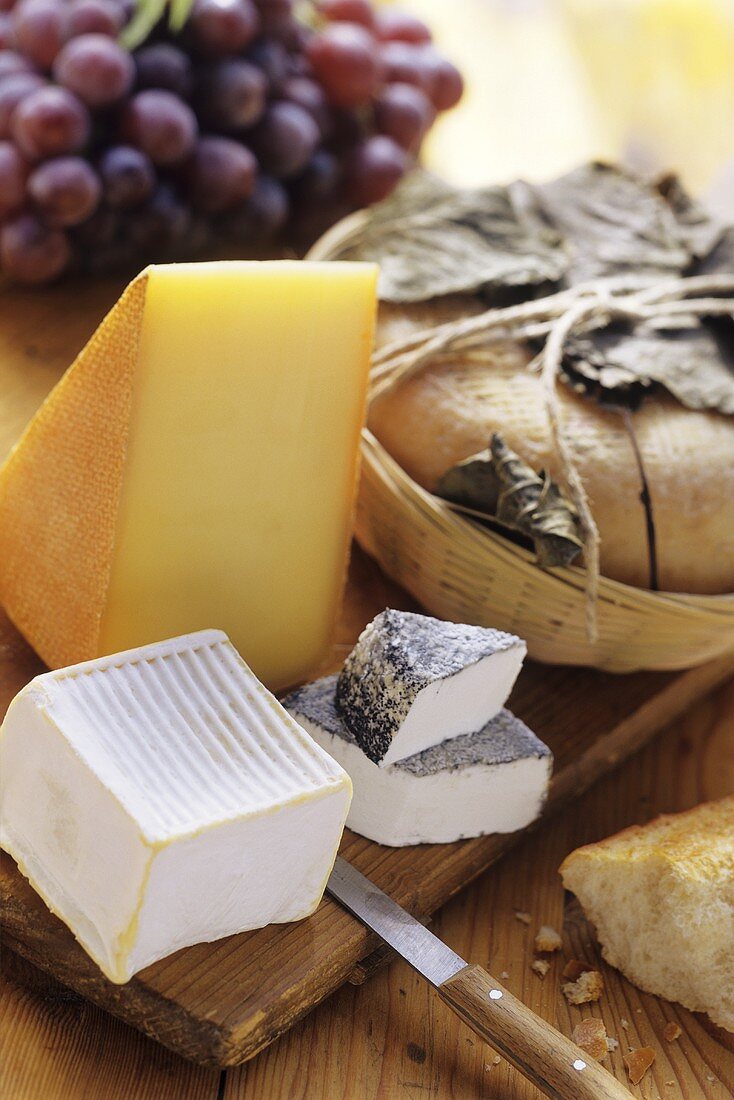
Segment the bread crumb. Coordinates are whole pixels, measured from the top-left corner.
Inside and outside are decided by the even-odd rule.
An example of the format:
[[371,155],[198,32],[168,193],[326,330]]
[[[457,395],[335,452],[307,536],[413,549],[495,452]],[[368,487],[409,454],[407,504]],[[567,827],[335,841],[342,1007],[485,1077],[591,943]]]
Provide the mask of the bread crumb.
[[550,969],[550,964],[547,960],[537,959],[531,963],[531,969],[543,979],[547,974]]
[[663,1034],[665,1039],[670,1043],[678,1039],[682,1033],[680,1026],[675,1021],[670,1021],[665,1026]]
[[639,1083],[655,1061],[656,1054],[653,1048],[649,1047],[641,1047],[643,1048],[634,1049],[624,1056],[623,1060],[626,1067],[630,1082],[635,1085]]
[[542,925],[538,931],[535,938],[535,951],[541,953],[552,953],[560,950],[562,946],[562,939],[560,934],[553,927],[546,925]]
[[510,976],[508,971],[507,970],[503,970],[500,975],[500,978],[504,980],[508,979]]
[[577,959],[571,959],[566,964],[562,973],[562,977],[574,982],[578,980],[582,973],[593,970],[593,966]]
[[604,990],[604,981],[600,972],[593,970],[588,970],[581,974],[577,981],[564,983],[562,987],[563,992],[570,1004],[577,1005],[598,1001],[601,997]]
[[610,1052],[616,1051],[619,1047],[619,1041],[615,1038],[608,1035],[606,1040],[607,1046],[607,1050]]
[[716,1081],[716,1077],[712,1074],[707,1074],[706,1077],[708,1081],[712,1083]]
[[599,1061],[608,1055],[606,1028],[602,1020],[590,1017],[583,1020],[574,1027],[572,1033],[571,1040],[591,1057]]
[[620,1021],[620,1023],[621,1027],[625,1030],[629,1029],[630,1025],[628,1020],[624,1018],[623,1017]]
[[499,1055],[495,1055],[492,1059],[492,1064],[496,1066],[500,1064],[501,1060],[500,1056]]
[[522,923],[528,925],[532,922],[532,918],[530,914],[526,912],[519,910],[514,910],[514,915],[517,920]]
[[668,1087],[672,1087],[676,1084],[674,1080],[669,1080],[665,1082],[665,1086]]

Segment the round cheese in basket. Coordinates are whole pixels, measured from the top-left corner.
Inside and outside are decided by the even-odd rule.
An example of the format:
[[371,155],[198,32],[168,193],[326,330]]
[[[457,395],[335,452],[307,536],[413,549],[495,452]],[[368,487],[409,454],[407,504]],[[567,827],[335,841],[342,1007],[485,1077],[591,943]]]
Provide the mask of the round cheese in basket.
[[[734,591],[734,420],[715,411],[689,409],[664,392],[646,400],[635,412],[605,407],[559,382],[558,398],[569,444],[600,533],[601,574],[628,584],[667,591],[715,594]],[[562,483],[562,467],[552,439],[540,374],[531,368],[532,352],[524,343],[506,341],[483,349],[441,356],[375,400],[370,411],[369,427],[406,472],[423,487],[433,492],[440,477],[459,462],[487,448],[491,434],[500,433],[506,444],[536,471],[543,469]],[[421,303],[381,304],[377,343],[382,346],[486,308],[476,297],[457,296]]]

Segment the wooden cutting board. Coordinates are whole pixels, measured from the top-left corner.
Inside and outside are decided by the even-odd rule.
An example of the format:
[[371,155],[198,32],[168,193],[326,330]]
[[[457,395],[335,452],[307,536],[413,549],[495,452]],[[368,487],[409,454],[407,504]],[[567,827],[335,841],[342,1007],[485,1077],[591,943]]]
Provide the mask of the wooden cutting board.
[[[374,956],[375,938],[327,897],[315,915],[299,924],[276,926],[187,949],[147,969],[123,987],[105,980],[62,923],[51,915],[6,855],[0,863],[0,900],[4,943],[92,1000],[192,1060],[211,1065],[233,1065],[254,1055],[346,980],[361,981],[381,956]],[[556,768],[546,815],[556,811],[645,742],[676,715],[732,672],[732,660],[722,660],[681,674],[643,673],[619,677],[594,671],[531,665],[523,670],[509,705],[554,749]],[[83,288],[69,285],[36,295],[17,291],[3,295],[0,329],[0,453],[7,449],[30,414],[77,351],[120,289],[118,283]],[[451,845],[388,849],[347,832],[341,852],[414,914],[425,918],[517,842],[518,836],[480,838]],[[364,554],[354,553],[347,597],[330,668],[338,666],[364,624],[385,605],[411,607],[406,596],[389,583]],[[0,715],[14,694],[43,667],[6,619],[0,615]]]

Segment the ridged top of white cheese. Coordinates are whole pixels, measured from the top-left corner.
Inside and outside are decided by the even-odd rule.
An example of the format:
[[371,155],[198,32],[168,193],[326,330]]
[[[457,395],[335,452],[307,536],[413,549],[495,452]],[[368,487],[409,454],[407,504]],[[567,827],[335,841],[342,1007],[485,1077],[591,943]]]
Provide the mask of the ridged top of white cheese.
[[305,732],[252,673],[222,631],[203,631],[38,676],[24,689],[96,775],[136,821],[146,838],[154,842],[194,833],[214,824],[254,814],[350,784],[346,773]]

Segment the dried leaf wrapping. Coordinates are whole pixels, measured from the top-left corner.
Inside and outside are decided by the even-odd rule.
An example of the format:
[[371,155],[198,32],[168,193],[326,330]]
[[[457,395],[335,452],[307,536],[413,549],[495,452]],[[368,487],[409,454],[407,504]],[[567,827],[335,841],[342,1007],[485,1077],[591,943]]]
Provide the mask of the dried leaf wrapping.
[[661,194],[647,183],[611,165],[592,162],[534,190],[539,205],[549,222],[564,236],[570,248],[571,264],[567,280],[571,285],[593,279],[627,274],[669,277],[681,274],[693,260],[694,255],[688,235],[680,225],[672,208]]
[[734,274],[734,227],[726,227],[715,246],[696,268],[696,274]]
[[445,473],[436,486],[436,494],[463,510],[496,519],[499,523],[528,537],[533,543],[539,564],[543,566],[569,565],[583,549],[578,515],[555,482],[542,471],[538,474],[507,446],[499,434],[495,433],[490,442],[489,450],[464,460]]
[[509,188],[499,186],[462,192],[426,173],[417,172],[408,177],[392,197],[372,209],[361,232],[348,240],[338,258],[369,260],[380,264],[379,298],[393,302],[414,302],[454,293],[468,293],[495,288],[526,288],[528,298],[540,286],[558,284],[568,265],[563,243],[556,233],[520,204],[514,204]]
[[680,327],[665,329],[642,323],[633,327],[617,325],[569,340],[566,345],[563,368],[568,378],[604,403],[636,408],[644,397],[657,385],[662,386],[684,406],[695,410],[709,409],[732,415],[734,411],[734,351],[727,333],[689,319]]
[[657,182],[657,189],[668,204],[677,222],[680,232],[690,251],[697,260],[709,256],[717,247],[726,231],[725,224],[713,216],[687,193],[680,181],[675,175],[668,175]]
[[[734,228],[723,225],[690,198],[674,176],[654,185],[611,165],[591,162],[544,186],[516,182],[510,186],[461,191],[424,172],[413,173],[389,199],[368,211],[366,223],[346,240],[339,254],[343,258],[377,260],[381,266],[380,296],[385,300],[405,304],[441,297],[489,292],[494,305],[509,295],[527,299],[563,286],[626,275],[658,281],[697,273],[734,273]],[[566,343],[563,374],[577,389],[603,402],[633,409],[661,386],[686,407],[734,414],[734,326],[681,317],[675,328],[640,324],[633,328],[616,325],[587,334],[573,335]]]

